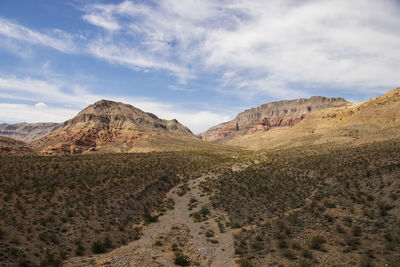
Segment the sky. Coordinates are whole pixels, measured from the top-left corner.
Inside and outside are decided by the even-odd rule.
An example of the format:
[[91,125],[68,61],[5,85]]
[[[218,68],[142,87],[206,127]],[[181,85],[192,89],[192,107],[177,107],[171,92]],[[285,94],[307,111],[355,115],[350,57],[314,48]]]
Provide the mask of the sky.
[[306,98],[315,95],[344,98],[353,102],[363,101],[400,86],[400,0],[296,0],[156,0],[0,0],[0,123],[33,122],[62,122],[73,117],[85,107],[101,99],[120,101],[154,114],[163,119],[176,119],[197,134],[217,124],[234,118],[238,112],[272,101]]

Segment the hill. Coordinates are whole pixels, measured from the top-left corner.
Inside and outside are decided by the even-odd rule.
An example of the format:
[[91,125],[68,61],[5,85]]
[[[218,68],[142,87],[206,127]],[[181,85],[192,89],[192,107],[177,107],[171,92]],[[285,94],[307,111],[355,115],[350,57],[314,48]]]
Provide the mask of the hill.
[[65,122],[56,130],[47,136],[33,142],[32,147],[37,151],[48,154],[61,153],[70,153],[77,154],[92,151],[125,152],[141,152],[174,150],[187,149],[189,144],[200,146],[207,145],[199,140],[191,131],[176,120],[164,120],[160,119],[154,114],[148,113],[127,104],[105,100],[101,100],[83,110],[74,118]]
[[17,155],[23,154],[27,154],[32,153],[31,147],[30,149],[27,145],[27,144],[21,141],[6,137],[0,136],[0,155],[19,154]]
[[24,123],[12,124],[2,123],[0,126],[0,136],[4,136],[12,138],[26,142],[29,142],[40,138],[52,132],[61,125],[57,123]]
[[273,102],[264,104],[259,107],[246,110],[238,114],[234,120],[220,124],[211,128],[205,132],[200,134],[203,140],[225,142],[236,137],[244,136],[268,131],[272,129],[283,128],[288,128],[292,127],[304,119],[305,115],[314,111],[330,107],[340,107],[352,104],[341,98],[328,98],[320,96],[314,96],[308,99],[298,99],[286,101]]

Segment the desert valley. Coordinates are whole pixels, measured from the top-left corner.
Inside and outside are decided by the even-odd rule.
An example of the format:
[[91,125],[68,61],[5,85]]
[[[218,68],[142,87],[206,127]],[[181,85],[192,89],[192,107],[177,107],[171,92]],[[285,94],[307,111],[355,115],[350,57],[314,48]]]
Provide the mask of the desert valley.
[[400,27],[400,0],[89,0],[0,0],[0,267],[353,267],[400,267]]
[[127,104],[105,100],[90,105],[73,118],[60,124],[53,123],[0,125],[0,260],[1,266],[369,266],[398,266],[400,257],[400,87],[362,103],[351,103],[342,98],[315,97],[268,103],[239,113],[234,120],[213,127],[197,136],[176,120],[165,120]]

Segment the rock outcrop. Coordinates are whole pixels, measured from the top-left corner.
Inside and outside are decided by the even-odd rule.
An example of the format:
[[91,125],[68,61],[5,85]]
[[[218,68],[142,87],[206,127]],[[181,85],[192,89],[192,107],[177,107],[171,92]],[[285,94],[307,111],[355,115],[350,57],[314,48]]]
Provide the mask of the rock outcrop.
[[270,130],[274,128],[291,127],[298,123],[308,114],[314,111],[330,107],[339,107],[352,104],[342,98],[330,98],[319,96],[314,96],[308,99],[299,99],[287,101],[272,102],[270,103],[264,104],[259,107],[246,110],[238,114],[234,120],[220,124],[211,128],[200,135],[203,140],[210,141],[215,141],[219,140],[230,139],[237,136],[241,136]]
[[0,126],[0,136],[8,137],[26,142],[29,142],[43,137],[49,134],[58,128],[61,125],[58,123],[24,123],[12,124],[2,123]]
[[36,150],[46,154],[63,153],[70,153],[77,154],[89,151],[95,151],[103,149],[106,146],[115,145],[124,146],[128,148],[134,145],[139,141],[151,135],[162,136],[169,135],[192,138],[197,138],[191,131],[176,120],[164,120],[160,119],[154,114],[148,113],[127,104],[105,100],[101,100],[89,106],[82,111],[74,118],[65,122],[55,131],[49,135],[33,142],[32,145]]

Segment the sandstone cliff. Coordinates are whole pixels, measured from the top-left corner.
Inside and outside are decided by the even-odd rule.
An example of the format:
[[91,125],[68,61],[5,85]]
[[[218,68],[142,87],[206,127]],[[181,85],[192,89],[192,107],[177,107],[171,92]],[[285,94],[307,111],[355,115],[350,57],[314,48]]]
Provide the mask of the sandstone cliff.
[[12,124],[2,123],[0,126],[0,136],[4,136],[23,141],[28,142],[38,139],[52,132],[61,125],[58,123],[24,123]]
[[396,88],[379,97],[370,99],[370,100],[341,107],[332,107],[318,110],[309,114],[302,120],[293,127],[279,128],[275,128],[269,131],[259,132],[252,134],[244,135],[225,140],[224,144],[232,145],[254,149],[270,149],[278,147],[289,147],[318,144],[326,144],[341,145],[346,144],[357,145],[396,138],[400,138],[400,88]]
[[175,120],[162,120],[153,114],[144,112],[130,105],[122,103],[105,100],[101,100],[89,106],[72,119],[65,122],[55,131],[51,134],[33,142],[32,145],[37,151],[44,153],[78,153],[101,150],[107,147],[111,150],[118,146],[117,152],[124,152],[128,151],[140,141],[156,136],[162,137],[169,136],[196,139],[196,136],[192,134],[190,130]]
[[272,102],[270,103],[264,104],[259,107],[246,110],[238,114],[234,120],[220,124],[211,128],[200,135],[202,139],[207,141],[228,140],[237,136],[242,136],[255,133],[268,131],[274,128],[291,127],[304,119],[305,115],[314,111],[330,107],[339,107],[351,104],[342,98],[328,98],[320,96],[314,96],[308,99],[299,99],[287,101]]

